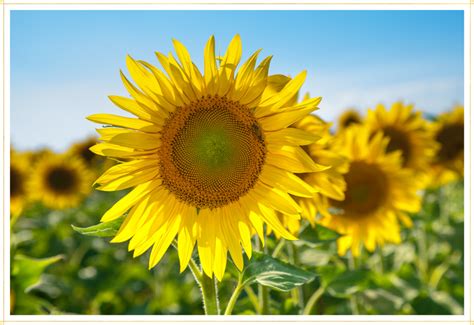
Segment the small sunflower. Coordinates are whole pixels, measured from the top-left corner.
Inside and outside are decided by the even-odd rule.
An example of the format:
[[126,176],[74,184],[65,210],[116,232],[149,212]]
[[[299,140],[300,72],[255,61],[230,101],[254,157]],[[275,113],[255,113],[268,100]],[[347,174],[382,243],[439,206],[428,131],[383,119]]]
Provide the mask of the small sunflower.
[[438,186],[464,177],[464,107],[458,105],[450,112],[441,114],[435,122],[430,127],[432,136],[440,146],[440,148],[433,160],[431,168],[431,185]]
[[116,163],[111,159],[106,159],[102,156],[97,155],[90,150],[90,148],[98,143],[98,138],[94,136],[90,136],[84,140],[79,142],[74,143],[68,150],[67,154],[77,157],[82,160],[85,166],[96,173],[100,173],[103,172],[114,165]]
[[99,142],[96,137],[91,136],[82,141],[72,144],[67,153],[75,156],[82,160],[85,165],[89,167],[93,167],[97,165],[99,160],[101,160],[102,157],[94,154],[94,153],[88,149]]
[[73,207],[79,204],[83,197],[89,193],[91,189],[93,176],[89,170],[85,167],[83,162],[77,158],[64,155],[46,154],[41,157],[34,166],[34,172],[30,178],[29,185],[30,194],[32,199],[41,201],[47,207],[53,209],[63,209]]
[[132,98],[113,96],[109,97],[116,105],[139,118],[130,118],[100,113],[89,117],[91,121],[115,126],[98,130],[103,142],[91,148],[96,154],[131,160],[112,167],[97,180],[99,190],[114,191],[134,187],[131,191],[106,212],[101,221],[112,221],[129,211],[113,242],[129,241],[129,247],[136,257],[151,248],[149,268],[156,266],[176,236],[181,272],[185,269],[196,246],[204,273],[221,280],[225,271],[228,251],[238,270],[243,268],[242,247],[250,259],[252,251],[251,235],[256,232],[263,241],[263,225],[267,224],[286,239],[296,239],[282,225],[277,216],[277,212],[297,217],[302,210],[291,196],[312,196],[315,190],[293,173],[318,172],[324,168],[313,162],[301,147],[316,141],[314,135],[288,126],[317,109],[321,98],[313,98],[296,105],[287,104],[298,93],[307,73],[300,73],[276,93],[264,95],[268,84],[269,56],[256,66],[258,50],[237,70],[242,51],[240,36],[236,35],[217,66],[214,48],[214,37],[210,38],[204,50],[204,74],[195,66],[186,48],[180,42],[173,40],[178,59],[171,55],[156,54],[165,72],[148,63],[127,57],[127,67],[137,86],[133,85],[122,73],[122,79]]
[[389,138],[389,143],[386,151],[390,152],[400,150],[402,154],[402,167],[413,169],[417,174],[417,178],[422,178],[426,180],[427,173],[429,169],[429,165],[437,150],[437,145],[426,129],[427,125],[420,112],[414,111],[412,105],[403,105],[400,101],[393,104],[389,111],[382,105],[378,105],[375,110],[369,110],[366,122],[373,135],[378,131],[382,131],[385,136]]
[[339,117],[338,122],[338,130],[340,131],[354,124],[361,124],[363,119],[362,118],[359,112],[355,109],[350,108],[350,109],[345,110]]
[[353,256],[359,256],[362,242],[368,251],[373,251],[377,245],[382,245],[387,242],[398,243],[400,239],[399,228],[399,221],[410,227],[412,222],[406,212],[417,212],[420,207],[420,197],[416,194],[420,184],[414,181],[412,170],[401,168],[401,151],[386,152],[387,147],[390,140],[380,132],[373,136],[367,127],[356,125],[350,127],[337,136],[331,148],[335,153],[336,151],[349,159],[349,170],[344,176],[346,186],[345,197],[343,201],[329,200],[333,208],[331,215],[323,215],[319,223],[344,235],[338,239],[338,253],[343,256],[350,247]]
[[27,182],[28,178],[31,173],[29,169],[30,162],[27,155],[12,150],[10,157],[10,212],[12,217],[16,217],[21,214],[28,200]]

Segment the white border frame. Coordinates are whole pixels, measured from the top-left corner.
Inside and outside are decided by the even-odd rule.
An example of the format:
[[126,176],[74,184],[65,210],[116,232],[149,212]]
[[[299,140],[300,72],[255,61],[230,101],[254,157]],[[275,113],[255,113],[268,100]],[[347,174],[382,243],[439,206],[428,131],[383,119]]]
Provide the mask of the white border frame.
[[[349,4],[345,1],[332,2],[328,1],[315,3],[307,0],[292,4],[281,0],[271,3],[265,0],[256,3],[249,0],[242,0],[232,3],[218,3],[212,0],[204,3],[193,0],[180,3],[162,2],[158,3],[147,0],[141,0],[139,4],[131,4],[123,0],[119,0],[112,4],[95,3],[91,0],[83,0],[84,4],[71,3],[64,0],[59,3],[48,0],[33,5],[31,0],[19,0],[14,2],[6,0],[2,5],[3,23],[1,28],[3,33],[3,65],[0,69],[4,77],[2,81],[3,89],[2,95],[4,107],[2,119],[4,127],[3,142],[0,146],[3,151],[2,167],[3,175],[3,216],[9,216],[9,184],[10,116],[10,11],[15,10],[172,10],[464,10],[464,93],[465,119],[472,126],[470,110],[471,105],[471,30],[471,4],[467,1],[456,2],[448,4],[439,0],[396,0],[389,3],[382,3],[372,0],[354,1]],[[465,127],[465,175],[466,183],[464,195],[465,214],[464,239],[464,315],[450,316],[369,316],[360,315],[326,316],[321,315],[307,316],[292,315],[286,316],[192,316],[185,315],[175,316],[144,316],[46,315],[34,316],[10,315],[9,309],[10,301],[10,248],[9,217],[3,217],[3,232],[1,233],[3,249],[0,255],[4,266],[0,273],[3,280],[3,291],[0,297],[1,313],[5,322],[44,322],[58,324],[74,322],[125,322],[136,323],[159,322],[165,324],[170,323],[174,324],[192,322],[236,322],[249,321],[262,323],[279,322],[287,323],[294,322],[308,322],[329,323],[348,322],[355,323],[380,322],[427,323],[440,322],[448,324],[470,323],[473,306],[471,284],[471,251],[474,247],[470,236],[472,211],[470,202],[471,194],[471,134],[470,127]]]

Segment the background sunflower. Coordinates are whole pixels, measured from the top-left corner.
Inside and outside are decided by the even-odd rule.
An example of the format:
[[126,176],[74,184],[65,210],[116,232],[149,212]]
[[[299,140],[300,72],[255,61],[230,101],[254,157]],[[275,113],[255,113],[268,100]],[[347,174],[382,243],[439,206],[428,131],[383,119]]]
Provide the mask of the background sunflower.
[[439,149],[431,164],[430,175],[430,182],[431,186],[439,186],[460,179],[464,178],[464,107],[460,106],[456,106],[449,112],[439,115],[437,119],[430,125],[430,129],[432,137],[439,145]]
[[409,226],[411,222],[407,212],[416,213],[420,208],[420,198],[417,193],[420,185],[413,176],[413,172],[407,169],[401,169],[401,151],[386,152],[390,139],[385,137],[379,132],[373,135],[369,128],[362,126],[351,126],[337,136],[330,149],[341,154],[349,160],[349,168],[344,178],[346,184],[345,197],[342,201],[331,200],[331,205],[336,209],[329,215],[323,215],[319,221],[322,225],[335,230],[343,235],[338,241],[338,253],[342,255],[350,248],[354,256],[360,256],[361,243],[370,251],[374,251],[377,245],[382,245],[387,242],[400,243],[400,235],[399,220]]
[[32,200],[36,200],[40,201],[46,206],[53,209],[63,209],[73,207],[79,204],[82,199],[91,191],[92,187],[93,175],[85,166],[82,161],[76,158],[65,155],[51,154],[45,154],[34,165],[34,172],[31,176],[28,182],[28,190]]

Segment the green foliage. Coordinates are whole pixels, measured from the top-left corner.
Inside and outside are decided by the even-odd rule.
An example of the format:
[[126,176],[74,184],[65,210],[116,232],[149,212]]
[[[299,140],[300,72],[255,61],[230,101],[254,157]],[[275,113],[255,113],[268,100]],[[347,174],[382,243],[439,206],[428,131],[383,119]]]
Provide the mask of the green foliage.
[[338,233],[321,225],[319,225],[312,227],[308,225],[302,230],[298,236],[298,241],[299,243],[307,245],[311,247],[315,247],[319,245],[337,240],[341,236]]
[[97,237],[114,237],[124,220],[125,216],[121,217],[111,221],[98,224],[93,226],[87,227],[79,227],[71,225],[74,230],[79,233],[83,235]]
[[294,266],[271,257],[271,256],[254,251],[254,255],[248,264],[244,269],[242,273],[242,283],[244,286],[258,283],[272,289],[285,292],[314,280],[316,275]]
[[[435,314],[458,315],[463,313],[464,297],[464,185],[460,182],[424,192],[423,210],[412,216],[414,227],[402,231],[402,242],[398,245],[387,245],[373,253],[364,252],[354,261],[349,255],[341,257],[336,254],[336,240],[341,235],[321,226],[303,228],[297,241],[282,244],[273,235],[267,238],[266,253],[254,252],[252,259],[246,262],[241,278],[246,287],[240,292],[232,314],[251,315],[262,313],[257,299],[262,286],[266,286],[268,295],[268,314],[298,314],[314,294],[318,293],[317,301],[310,310],[311,314],[333,315],[356,314],[382,315]],[[110,244],[108,238],[114,235],[124,219],[97,224],[100,218],[124,193],[93,192],[79,207],[61,211],[52,211],[38,204],[26,210],[13,227],[11,235],[11,281],[13,314],[124,314],[129,315],[202,314],[202,301],[192,274],[187,270],[180,274],[177,252],[170,248],[160,264],[152,270],[147,269],[148,253],[134,259],[125,244]],[[239,271],[229,262],[228,269],[218,288],[223,309],[236,286]],[[281,249],[275,258],[269,256],[279,244]]]

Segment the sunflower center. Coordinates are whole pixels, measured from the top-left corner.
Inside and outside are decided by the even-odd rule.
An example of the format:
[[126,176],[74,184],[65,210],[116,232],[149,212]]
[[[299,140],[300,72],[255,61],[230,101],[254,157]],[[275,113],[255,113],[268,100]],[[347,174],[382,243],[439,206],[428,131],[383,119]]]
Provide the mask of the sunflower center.
[[24,192],[24,178],[21,172],[14,167],[12,166],[10,169],[10,196],[13,197],[21,196]]
[[162,128],[160,154],[160,170],[164,186],[168,188],[179,199],[191,205],[201,208],[215,208],[237,200],[254,186],[264,164],[266,149],[260,125],[247,107],[218,96],[206,96],[184,107],[179,108],[169,116]]
[[397,150],[401,150],[402,154],[403,166],[406,166],[410,160],[412,156],[411,142],[408,135],[404,132],[403,132],[396,128],[390,127],[385,127],[383,130],[384,135],[388,137],[389,141],[387,148],[387,152],[392,152]]
[[365,215],[375,211],[384,204],[387,196],[387,179],[384,173],[380,170],[378,166],[359,161],[351,163],[348,173],[344,175],[347,186],[344,200],[342,201],[331,200],[333,206],[340,208],[352,215]]
[[76,187],[77,182],[77,178],[75,173],[71,170],[65,167],[55,167],[48,172],[46,176],[46,181],[49,188],[55,192],[60,193],[69,193],[74,191]]
[[464,148],[464,126],[461,124],[452,124],[447,126],[446,126],[440,130],[436,137],[436,141],[440,143],[441,147],[438,154],[438,159],[443,162],[452,160],[456,158],[459,154],[463,152]]
[[354,115],[349,115],[343,122],[343,126],[346,127],[347,127],[353,124],[357,124],[361,122],[360,121],[358,117]]
[[88,149],[97,143],[93,142],[88,142],[88,143],[84,145],[80,148],[79,153],[80,157],[87,163],[90,164],[92,161],[96,156],[93,152]]

